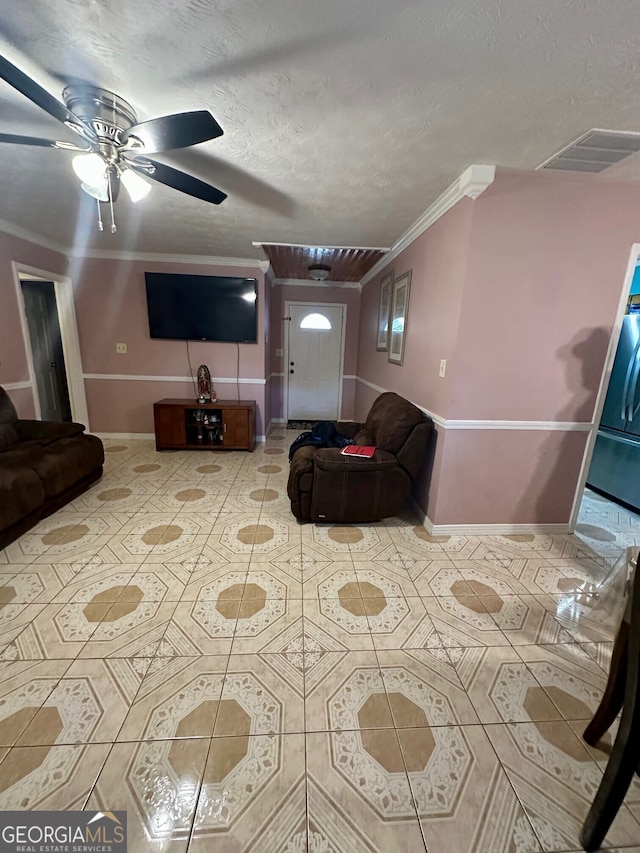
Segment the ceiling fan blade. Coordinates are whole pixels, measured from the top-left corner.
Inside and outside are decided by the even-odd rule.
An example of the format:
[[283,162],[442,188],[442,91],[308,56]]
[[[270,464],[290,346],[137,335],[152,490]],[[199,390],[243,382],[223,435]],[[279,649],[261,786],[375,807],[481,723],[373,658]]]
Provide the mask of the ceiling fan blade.
[[224,192],[184,172],[146,158],[137,158],[127,162],[129,166],[142,176],[152,179],[186,194],[213,204],[219,204],[228,197]]
[[91,146],[79,146],[72,143],[65,142],[20,135],[16,135],[0,133],[0,143],[9,143],[41,147],[47,147],[82,152],[87,152],[91,151]]
[[143,144],[145,153],[154,153],[188,147],[219,137],[223,134],[223,130],[208,111],[201,110],[170,115],[154,119],[134,125],[123,133],[122,140],[125,144],[129,143],[131,149],[135,150],[137,139]]
[[62,103],[27,75],[11,63],[4,57],[0,55],[0,77],[38,106],[55,118],[90,141],[94,141],[96,137],[92,130],[88,127]]

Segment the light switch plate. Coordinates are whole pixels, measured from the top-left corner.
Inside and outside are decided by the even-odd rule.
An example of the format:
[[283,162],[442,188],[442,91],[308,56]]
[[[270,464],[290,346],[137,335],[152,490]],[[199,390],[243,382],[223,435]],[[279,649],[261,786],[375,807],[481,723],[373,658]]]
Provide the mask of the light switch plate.
[[441,359],[440,362],[439,371],[439,375],[440,379],[445,377],[446,367],[446,359]]

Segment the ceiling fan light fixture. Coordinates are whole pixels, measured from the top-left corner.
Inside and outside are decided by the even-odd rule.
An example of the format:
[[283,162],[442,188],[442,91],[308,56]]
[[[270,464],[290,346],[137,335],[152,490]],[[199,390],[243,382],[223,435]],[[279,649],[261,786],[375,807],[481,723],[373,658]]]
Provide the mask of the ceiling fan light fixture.
[[132,202],[136,203],[144,198],[150,192],[151,185],[136,173],[130,169],[125,169],[121,175],[121,181],[128,193]]
[[98,153],[79,154],[72,158],[72,166],[75,173],[82,182],[96,188],[106,182],[106,171],[107,165],[104,159]]
[[95,185],[91,185],[85,182],[81,182],[81,187],[84,192],[101,202],[106,202],[109,200],[108,183],[106,177],[105,177],[102,183]]
[[331,267],[327,265],[320,264],[316,264],[308,267],[309,274],[310,278],[316,281],[324,281],[328,279],[330,273]]

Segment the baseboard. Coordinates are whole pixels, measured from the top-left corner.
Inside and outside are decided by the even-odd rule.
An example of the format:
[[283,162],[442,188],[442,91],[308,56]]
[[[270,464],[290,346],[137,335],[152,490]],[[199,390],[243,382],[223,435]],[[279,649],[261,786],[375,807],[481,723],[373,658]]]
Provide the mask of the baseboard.
[[537,524],[450,524],[434,525],[429,518],[425,518],[424,525],[428,532],[432,535],[450,536],[459,535],[471,536],[531,534],[536,535],[561,535],[570,533],[570,524],[549,524],[545,525]]
[[[102,440],[134,440],[138,439],[145,440],[155,440],[155,433],[114,433],[94,432],[91,434],[95,435]],[[264,435],[256,435],[255,437],[256,443],[265,442],[266,438]]]
[[524,534],[543,535],[563,535],[571,532],[569,523],[563,524],[434,524],[427,516],[414,498],[410,495],[410,503],[427,531],[431,535],[451,536],[458,535],[476,536],[487,535],[520,535]]
[[98,438],[106,440],[118,439],[119,440],[128,440],[141,439],[148,440],[150,439],[155,440],[155,433],[127,433],[105,432],[93,432]]

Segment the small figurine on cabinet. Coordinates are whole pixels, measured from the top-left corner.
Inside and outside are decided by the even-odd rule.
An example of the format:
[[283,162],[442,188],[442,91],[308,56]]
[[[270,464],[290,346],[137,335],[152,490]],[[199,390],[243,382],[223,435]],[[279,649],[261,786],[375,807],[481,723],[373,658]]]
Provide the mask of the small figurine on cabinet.
[[197,373],[198,395],[198,402],[200,403],[217,402],[217,397],[216,392],[212,390],[210,372],[207,366],[203,364],[198,367]]

